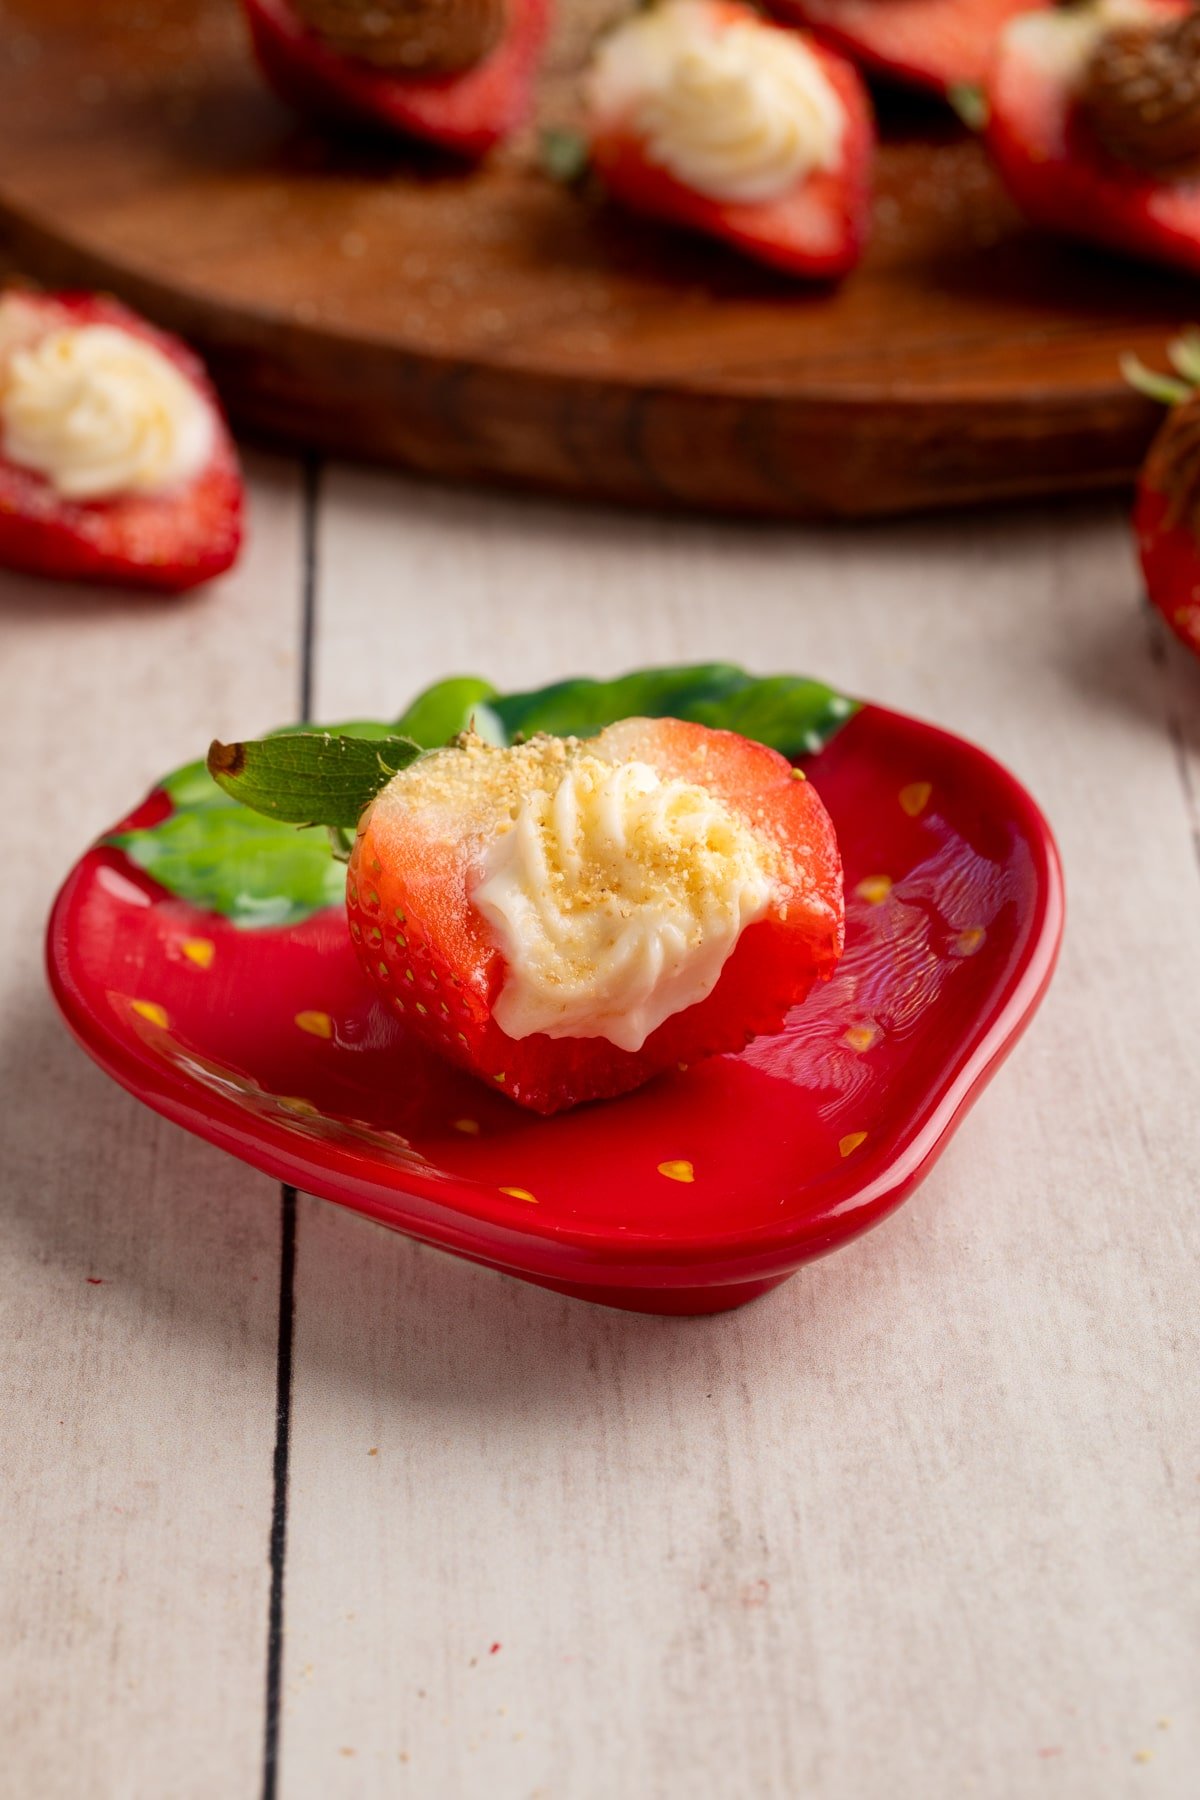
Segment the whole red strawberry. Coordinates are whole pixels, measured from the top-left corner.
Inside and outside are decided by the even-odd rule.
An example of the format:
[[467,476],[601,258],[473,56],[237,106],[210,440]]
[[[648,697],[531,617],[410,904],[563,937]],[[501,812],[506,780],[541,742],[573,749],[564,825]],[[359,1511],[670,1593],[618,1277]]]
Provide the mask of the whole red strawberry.
[[959,86],[980,84],[986,75],[1000,32],[1015,15],[1044,7],[1049,0],[770,0],[771,10],[786,19],[809,27],[867,70],[908,84],[945,92]]
[[1158,376],[1134,363],[1127,366],[1131,381],[1152,396],[1166,401],[1171,407],[1150,449],[1139,478],[1133,520],[1140,560],[1149,599],[1183,643],[1200,656],[1200,334],[1190,333],[1171,346],[1170,355],[1178,377]]
[[0,564],[34,573],[178,591],[211,579],[232,566],[242,539],[243,487],[233,440],[201,363],[181,341],[151,326],[110,297],[11,290],[0,296]]
[[530,109],[534,80],[549,26],[549,0],[404,0],[363,0],[358,6],[335,0],[242,0],[259,66],[280,97],[299,110],[341,124],[429,142],[465,157],[482,156],[521,124]]
[[1200,21],[1187,0],[1089,0],[1089,4],[1034,13],[1013,22],[1005,31],[985,87],[987,143],[1002,178],[1029,219],[1049,230],[1196,272],[1200,271]]

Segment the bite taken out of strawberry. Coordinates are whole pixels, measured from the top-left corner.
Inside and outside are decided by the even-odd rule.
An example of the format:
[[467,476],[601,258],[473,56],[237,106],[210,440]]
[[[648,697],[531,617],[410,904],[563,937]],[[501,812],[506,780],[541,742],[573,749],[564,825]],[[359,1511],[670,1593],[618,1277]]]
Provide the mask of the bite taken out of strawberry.
[[1200,332],[1191,331],[1169,347],[1174,375],[1160,375],[1131,360],[1125,368],[1131,382],[1151,397],[1165,402],[1170,408],[1145,460],[1138,482],[1133,523],[1148,598],[1172,630],[1192,652],[1200,657]]
[[592,165],[612,196],[635,211],[704,233],[793,276],[830,280],[847,274],[861,257],[868,231],[874,130],[869,100],[855,70],[837,54],[798,31],[772,23],[734,0],[663,0],[624,21],[600,40],[587,75],[587,135]]
[[1200,13],[1186,0],[1092,0],[1087,4],[1035,13],[1014,22],[1003,34],[985,89],[987,142],[999,173],[1028,218],[1047,230],[1195,272],[1200,271]]
[[542,734],[502,748],[466,731],[443,749],[423,753],[405,738],[366,742],[315,733],[212,748],[208,768],[227,792],[271,816],[343,826],[358,817],[346,884],[349,931],[363,966],[392,1009],[419,1038],[523,1107],[545,1114],[636,1088],[655,1075],[779,1031],[787,1015],[838,962],[843,938],[842,868],[831,821],[811,784],[778,752],[730,732],[671,718],[628,718],[582,740]]
[[208,580],[232,566],[242,539],[243,487],[235,450],[214,392],[199,361],[186,346],[107,297],[10,289],[0,295],[0,565],[38,574],[178,592]]
[[242,0],[259,66],[277,94],[297,110],[340,125],[433,144],[465,158],[481,157],[520,125],[531,108],[534,81],[550,23],[550,0]]
[[1049,0],[770,0],[770,9],[781,18],[808,27],[871,73],[906,84],[945,93],[959,86],[979,85],[985,78],[1001,31],[1017,15],[1042,8]]

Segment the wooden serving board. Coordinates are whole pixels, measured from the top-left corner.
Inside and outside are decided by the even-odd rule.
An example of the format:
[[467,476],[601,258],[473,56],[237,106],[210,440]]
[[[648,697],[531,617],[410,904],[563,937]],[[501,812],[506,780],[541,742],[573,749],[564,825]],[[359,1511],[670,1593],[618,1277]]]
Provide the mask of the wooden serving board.
[[[599,198],[563,191],[537,170],[534,130],[475,172],[414,149],[339,143],[292,118],[257,78],[235,0],[0,0],[0,218],[26,271],[42,280],[107,286],[205,350],[236,421],[294,444],[387,460],[445,476],[494,479],[622,501],[793,516],[856,515],[1119,484],[1129,478],[1155,425],[1156,408],[1125,389],[1116,365],[1124,347],[1156,359],[1168,334],[1200,310],[1194,284],[1035,236],[1016,219],[976,145],[936,108],[889,110],[880,160],[874,241],[864,267],[837,289],[799,287],[702,242],[625,217]],[[541,122],[571,122],[576,75],[590,36],[617,0],[574,0],[559,23],[541,90]]]

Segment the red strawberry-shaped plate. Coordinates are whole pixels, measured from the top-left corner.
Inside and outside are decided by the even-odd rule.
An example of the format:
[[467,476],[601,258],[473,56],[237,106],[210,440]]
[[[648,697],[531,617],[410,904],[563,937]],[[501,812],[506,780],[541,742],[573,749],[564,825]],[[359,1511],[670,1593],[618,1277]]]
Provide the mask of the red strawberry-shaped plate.
[[[359,969],[336,893],[341,873],[317,838],[251,815],[219,795],[200,764],[177,773],[75,865],[55,904],[47,933],[50,984],[71,1030],[103,1069],[152,1108],[269,1174],[464,1257],[578,1297],[660,1314],[715,1312],[749,1300],[880,1220],[913,1190],[1035,1010],[1053,971],[1064,916],[1060,868],[1049,827],[1029,794],[994,761],[959,738],[879,707],[858,707],[814,683],[757,682],[721,665],[480,701],[487,684],[461,681],[438,689],[513,728],[588,729],[629,712],[668,711],[734,727],[796,752],[832,814],[843,847],[847,897],[846,951],[835,977],[793,1013],[784,1032],[614,1100],[540,1120],[414,1044]],[[398,726],[442,742],[447,717],[424,696]]]

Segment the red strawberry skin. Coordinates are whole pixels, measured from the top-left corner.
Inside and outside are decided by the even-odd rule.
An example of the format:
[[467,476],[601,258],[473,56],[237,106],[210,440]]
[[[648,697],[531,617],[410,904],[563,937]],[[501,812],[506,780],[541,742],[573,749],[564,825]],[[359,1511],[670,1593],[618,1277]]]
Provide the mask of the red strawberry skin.
[[662,1071],[717,1053],[740,1050],[755,1036],[775,1032],[816,981],[830,976],[841,953],[843,924],[841,863],[833,827],[816,792],[778,753],[729,733],[673,720],[654,722],[654,764],[664,774],[696,775],[696,754],[702,754],[705,786],[799,856],[807,872],[807,896],[794,896],[743,931],[712,992],[703,1001],[665,1020],[637,1052],[624,1051],[602,1038],[508,1037],[492,1015],[507,969],[467,896],[467,877],[448,846],[444,857],[426,847],[417,855],[397,835],[396,822],[377,807],[364,817],[350,862],[346,894],[350,932],[364,967],[408,1025],[449,1058],[528,1109],[544,1114],[634,1089]]
[[[838,279],[858,264],[868,237],[875,133],[870,102],[857,72],[841,57],[812,41],[808,44],[838,96],[846,117],[842,161],[836,170],[816,172],[791,192],[772,201],[751,204],[719,201],[697,193],[646,159],[640,142],[619,122],[594,121],[590,134],[592,163],[611,193],[633,211],[678,224],[726,242],[739,251],[787,274],[810,279]],[[721,9],[731,22],[749,16],[745,8],[730,5]]]
[[531,107],[534,80],[550,22],[550,0],[510,0],[508,28],[499,43],[479,64],[456,75],[401,80],[336,53],[303,23],[286,0],[242,0],[257,58],[264,75],[280,97],[300,111],[359,128],[369,126],[406,139],[419,138],[469,158],[483,156],[524,121]]
[[[989,116],[985,139],[997,168],[1018,205],[1033,222],[1051,231],[1200,273],[1200,180],[1164,182],[1118,163],[1103,152],[1080,117],[1072,95],[1016,41],[1006,35],[986,86]],[[1148,0],[1146,16],[1175,17],[1189,10],[1185,0]]]
[[77,293],[22,295],[26,303],[44,309],[47,330],[94,324],[112,325],[157,347],[202,394],[218,422],[209,466],[183,488],[162,496],[140,495],[86,504],[62,499],[42,476],[0,457],[0,565],[35,574],[178,592],[208,581],[228,569],[238,557],[243,535],[244,490],[236,453],[215,394],[199,359],[179,339],[159,331],[109,297]]
[[1135,535],[1148,596],[1172,630],[1193,653],[1200,657],[1200,543],[1190,521],[1179,519],[1169,496],[1143,478],[1138,488],[1133,517]]
[[988,69],[1002,28],[1019,13],[1042,9],[1049,0],[770,0],[771,9],[783,18],[807,26],[866,69],[912,85],[944,92],[956,86],[981,83]]

